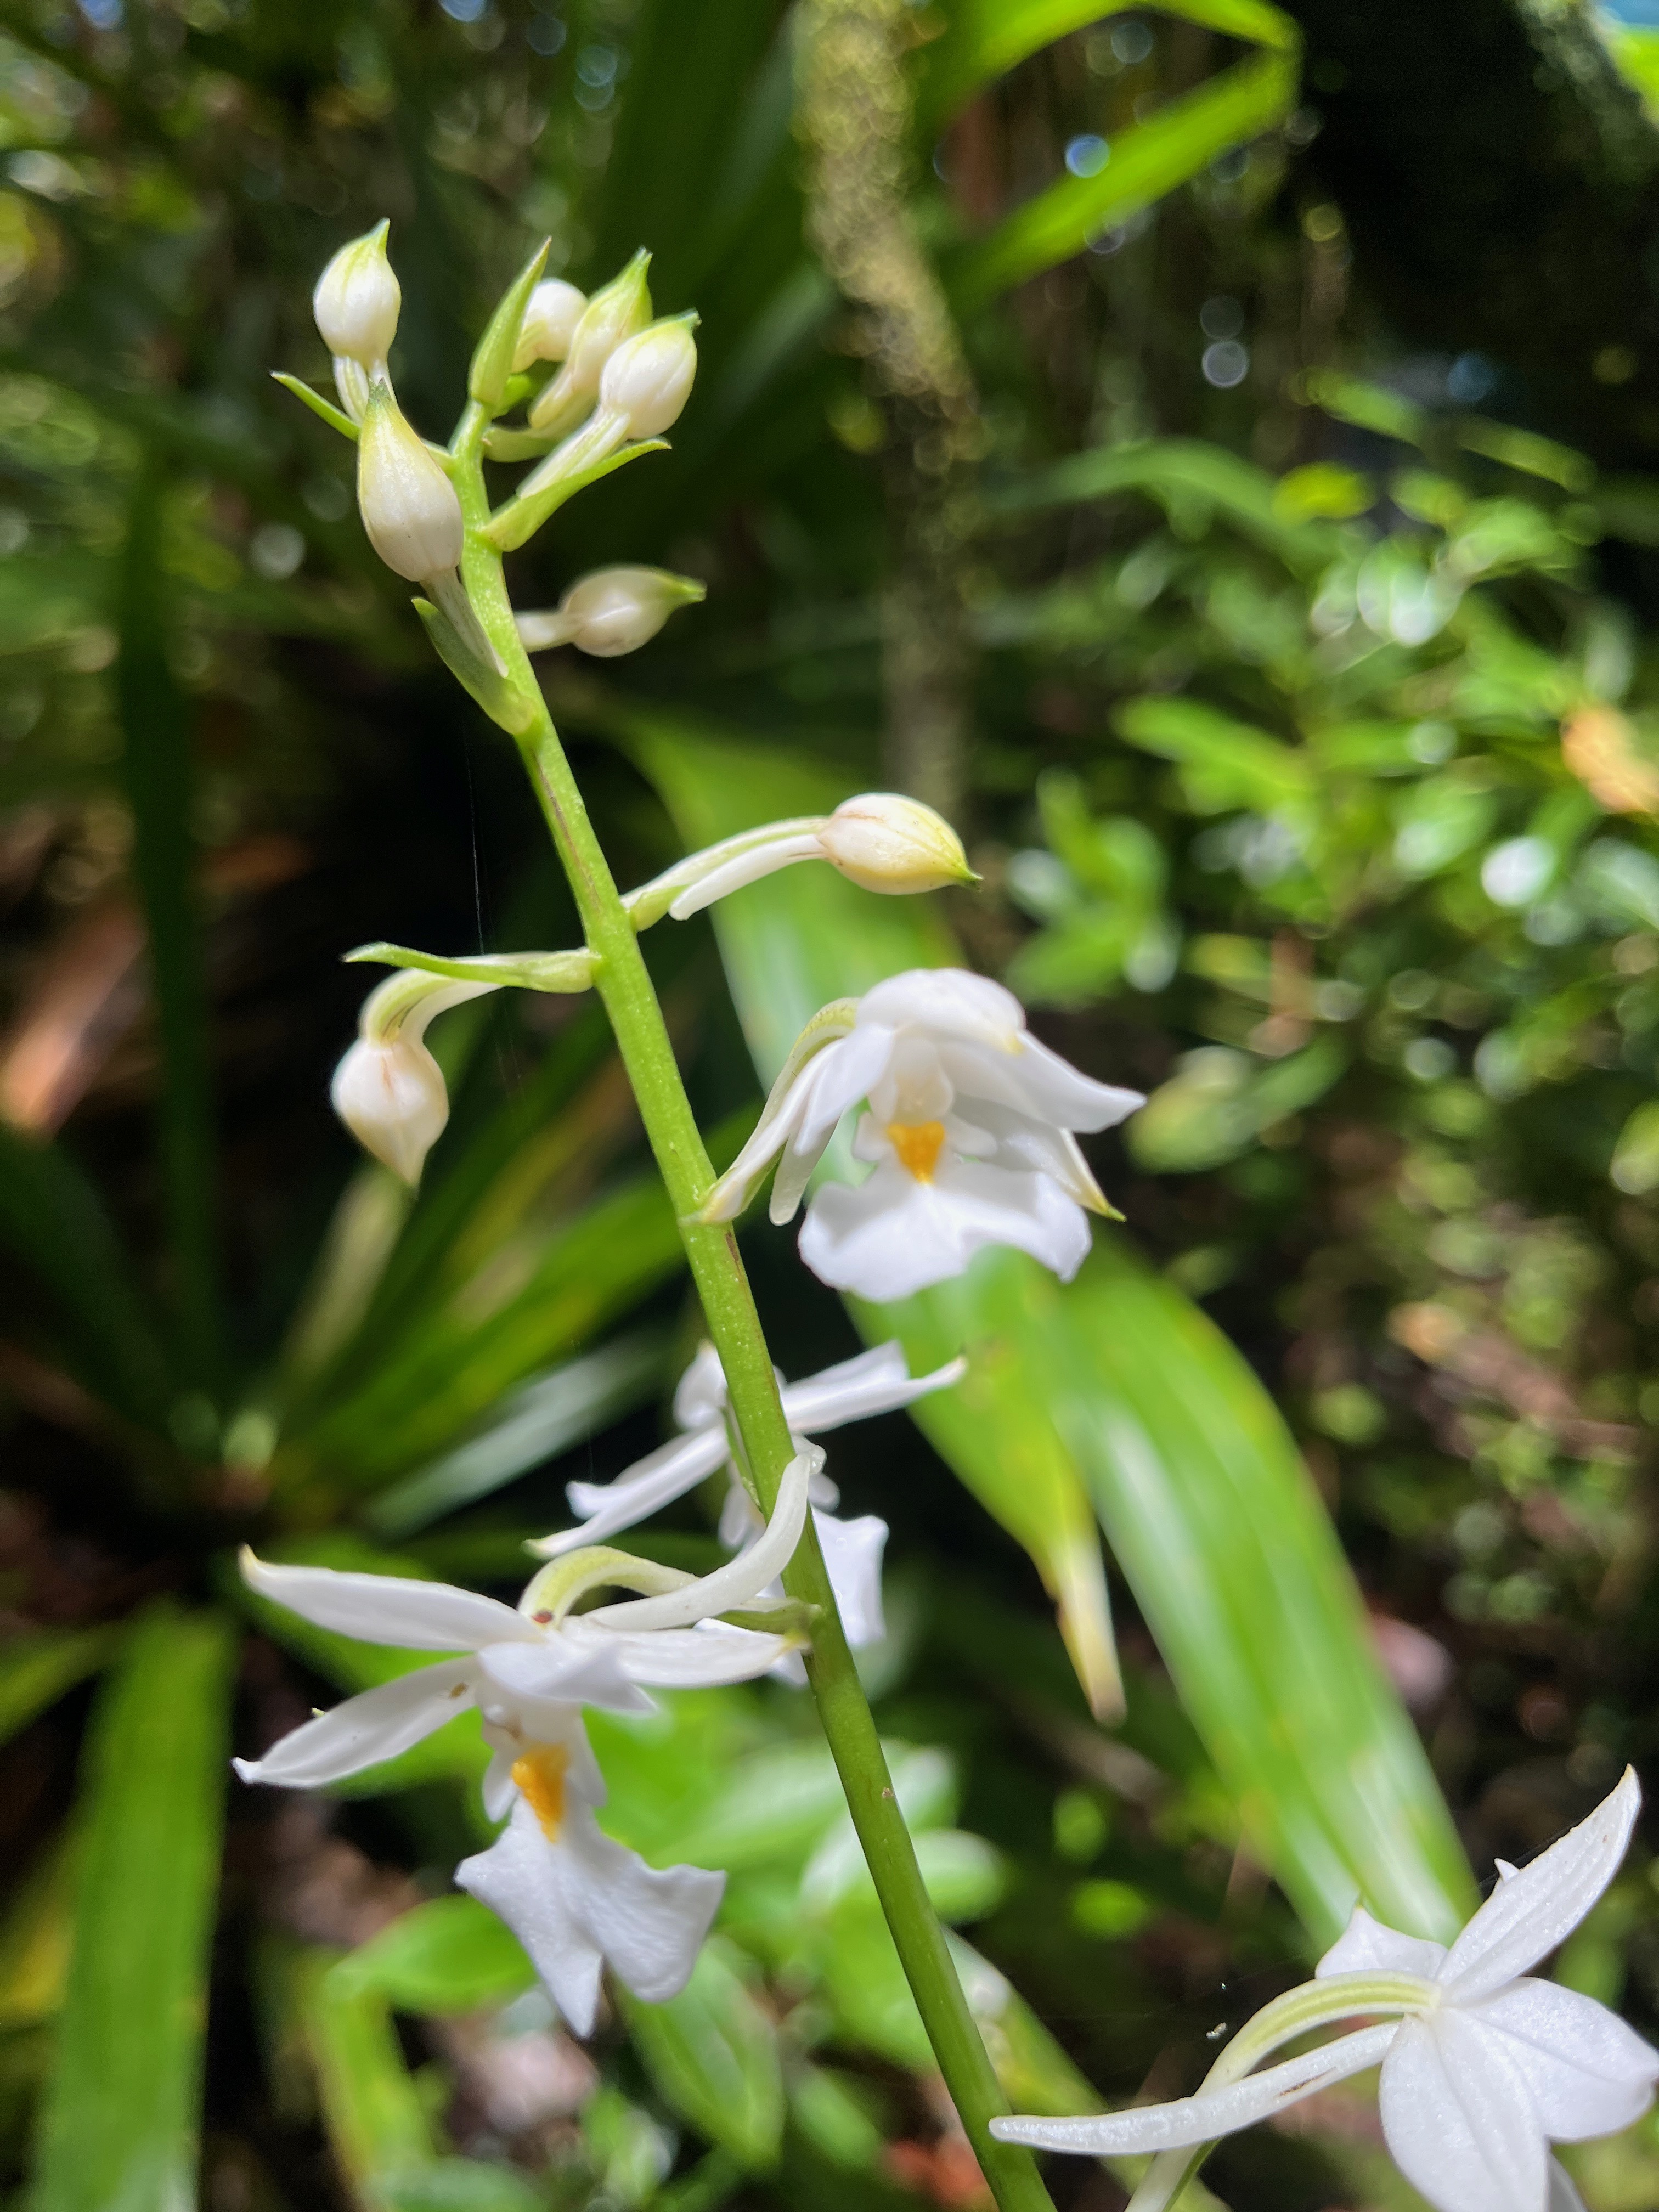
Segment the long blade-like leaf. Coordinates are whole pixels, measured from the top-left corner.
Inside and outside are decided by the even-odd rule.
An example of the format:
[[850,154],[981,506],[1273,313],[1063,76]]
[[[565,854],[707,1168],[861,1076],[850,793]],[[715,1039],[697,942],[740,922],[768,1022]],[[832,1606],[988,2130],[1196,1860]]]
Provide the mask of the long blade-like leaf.
[[[1071,1480],[1087,1486],[1215,1765],[1234,1793],[1245,1828],[1317,1937],[1334,1934],[1358,1893],[1395,1923],[1432,1935],[1455,1926],[1469,1905],[1469,1876],[1427,1760],[1370,1649],[1352,1576],[1281,1417],[1240,1358],[1179,1291],[1149,1278],[1108,1246],[1069,1289],[1014,1255],[991,1255],[963,1278],[878,1313],[883,1330],[897,1329],[916,1358],[974,1346],[977,1387],[1001,1399],[996,1421],[954,1419],[939,1399],[918,1412],[963,1480],[1014,1528],[1026,1459],[1040,1448],[1069,1462]],[[715,922],[760,1072],[773,1074],[798,1029],[820,1005],[893,971],[939,958],[940,927],[913,902],[864,898],[822,868],[801,866],[721,902]],[[841,793],[806,770],[657,715],[634,721],[629,736],[690,842],[730,834],[775,813],[824,810]],[[1024,1454],[1005,1470],[1000,1450],[1018,1422]]]
[[54,2068],[46,2097],[31,2212],[182,2212],[195,2202],[209,1956],[216,1900],[234,1641],[222,1616],[161,1612],[141,1623],[97,1707],[84,1765],[84,1855],[76,1891],[74,1945]]
[[1274,127],[1295,106],[1300,75],[1294,54],[1271,52],[1234,65],[1116,137],[1106,167],[1092,176],[1068,176],[1041,191],[1004,219],[988,236],[960,251],[945,270],[948,287],[958,308],[970,308],[1079,253],[1100,228],[1125,221],[1191,178],[1223,151]]
[[[933,131],[986,86],[1045,47],[1119,10],[1103,9],[1098,0],[955,0],[940,34],[921,47],[915,113],[922,132]],[[1160,0],[1158,12],[1180,17],[1238,40],[1269,48],[1295,49],[1299,35],[1295,22],[1264,0]]]
[[163,1061],[158,1126],[173,1275],[172,1288],[181,1348],[198,1382],[207,1382],[216,1369],[219,1316],[215,1224],[215,1152],[206,991],[194,890],[190,717],[167,659],[166,581],[161,555],[162,477],[156,465],[146,464],[134,483],[118,588],[116,696],[123,737],[123,770],[133,819],[133,870],[145,912]]
[[60,1146],[33,1141],[0,1124],[0,1241],[49,1299],[46,1340],[82,1386],[110,1408],[128,1419],[157,1425],[164,1417],[167,1396],[165,1354],[148,1322],[123,1249],[95,1194]]

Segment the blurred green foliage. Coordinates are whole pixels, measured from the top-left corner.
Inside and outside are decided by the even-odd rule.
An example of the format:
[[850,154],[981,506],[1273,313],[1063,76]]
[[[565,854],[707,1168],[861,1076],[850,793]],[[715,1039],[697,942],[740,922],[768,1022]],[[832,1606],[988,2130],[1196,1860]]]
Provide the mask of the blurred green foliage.
[[[664,309],[702,314],[698,391],[672,450],[579,501],[516,561],[522,603],[550,603],[574,572],[612,557],[663,560],[710,586],[636,664],[544,665],[620,876],[632,879],[758,812],[793,811],[892,774],[878,736],[893,688],[909,432],[866,331],[816,257],[811,153],[794,101],[798,15],[767,0],[7,0],[0,9],[0,2127],[7,2186],[44,2208],[190,2200],[199,2118],[202,2199],[217,2212],[336,2201],[370,2212],[973,2201],[929,2057],[804,1701],[783,1685],[594,1721],[609,1821],[630,1844],[730,1875],[719,1932],[680,1998],[617,2006],[590,2055],[562,2034],[500,1923],[448,1890],[482,1763],[465,1723],[328,1806],[220,1791],[223,1739],[252,1749],[311,1707],[410,1662],[249,1607],[232,1682],[230,1547],[511,1587],[524,1537],[562,1519],[562,1482],[649,1449],[666,1389],[695,1346],[673,1227],[594,1009],[488,1001],[444,1017],[434,1039],[455,1099],[419,1200],[354,1163],[325,1107],[360,984],[337,957],[366,937],[455,949],[569,940],[569,909],[495,742],[429,656],[352,513],[349,453],[269,378],[327,381],[307,302],[327,254],[383,212],[405,313],[393,355],[411,416],[438,434],[459,401],[468,346],[498,291],[543,234],[554,267],[592,282],[641,244]],[[834,1460],[859,1509],[893,1522],[891,1631],[868,1680],[923,1865],[1010,2095],[1024,2110],[1072,2110],[1196,2074],[1215,2020],[1239,2018],[1304,1964],[1362,1879],[1373,1903],[1425,1927],[1466,1881],[1442,1790],[1480,1866],[1542,1841],[1651,1748],[1659,1323],[1659,672],[1646,631],[1659,492],[1565,447],[1498,364],[1401,353],[1369,307],[1340,209],[1310,181],[1294,25],[1255,0],[1189,0],[1156,15],[953,3],[890,13],[907,176],[898,215],[938,269],[973,384],[975,445],[960,487],[963,829],[988,886],[938,912],[872,904],[804,870],[651,943],[703,1125],[729,1154],[805,1012],[902,964],[963,957],[1009,979],[1066,1051],[1153,1094],[1125,1144],[1101,1147],[1107,1187],[1129,1217],[1072,1293],[990,1267],[912,1311],[844,1316],[763,1226],[746,1236],[781,1364],[793,1376],[853,1347],[852,1325],[940,1357],[975,1346],[972,1389],[856,1432]],[[1235,2207],[1400,2202],[1352,2133],[1239,2145],[1212,2170]],[[1559,1966],[1650,2028],[1659,2002],[1659,1901],[1636,1862]],[[1581,2173],[1594,2212],[1650,2203],[1659,2135],[1593,2148]],[[709,1557],[708,1516],[642,1538],[678,1565]]]

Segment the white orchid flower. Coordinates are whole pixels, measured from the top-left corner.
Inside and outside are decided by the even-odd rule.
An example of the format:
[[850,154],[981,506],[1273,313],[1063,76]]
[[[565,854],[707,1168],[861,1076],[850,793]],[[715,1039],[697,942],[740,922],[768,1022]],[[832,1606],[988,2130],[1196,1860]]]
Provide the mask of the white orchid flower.
[[[822,1453],[811,1447],[786,1468],[771,1520],[748,1549],[714,1573],[697,1579],[603,1551],[541,1570],[516,1607],[448,1584],[264,1562],[245,1551],[241,1570],[251,1589],[318,1626],[371,1642],[458,1655],[396,1678],[318,1716],[279,1741],[261,1759],[233,1762],[243,1781],[297,1788],[322,1787],[400,1754],[471,1705],[494,1754],[483,1786],[486,1811],[509,1824],[494,1844],[457,1868],[456,1881],[497,1912],[518,1936],[571,2028],[586,2036],[594,2022],[601,1966],[607,1961],[638,1996],[659,2002],[684,1987],[723,1891],[724,1875],[685,1865],[659,1870],[602,1834],[593,1815],[606,1793],[580,1717],[585,1704],[624,1712],[652,1710],[648,1688],[724,1686],[764,1674],[800,1639],[720,1621],[712,1616],[753,1606],[794,1554]],[[622,1580],[653,1594],[575,1615],[568,1609],[585,1592]]]
[[[582,1517],[578,1526],[535,1541],[530,1548],[543,1557],[555,1558],[635,1526],[726,1466],[730,1482],[720,1522],[720,1539],[734,1550],[750,1540],[759,1519],[733,1462],[724,1371],[713,1346],[705,1342],[678,1383],[672,1412],[682,1433],[605,1485],[573,1481],[566,1491],[572,1511]],[[957,1358],[926,1376],[912,1379],[902,1346],[890,1341],[791,1385],[779,1377],[781,1404],[798,1450],[805,1450],[805,1437],[909,1405],[927,1394],[954,1385],[966,1370],[966,1360]],[[855,1649],[879,1641],[884,1634],[879,1577],[888,1526],[875,1515],[843,1522],[833,1515],[840,1495],[821,1470],[811,1479],[813,1518],[848,1640]]]
[[700,1218],[733,1219],[772,1160],[779,1160],[769,1213],[777,1224],[791,1218],[841,1117],[867,1101],[852,1149],[875,1170],[860,1188],[826,1184],[813,1198],[799,1241],[802,1259],[830,1285],[878,1301],[894,1300],[963,1273],[977,1249],[992,1243],[1022,1249],[1069,1280],[1090,1247],[1085,1210],[1110,1213],[1072,1133],[1111,1127],[1145,1103],[1141,1094],[1090,1079],[1029,1035],[1019,1001],[994,981],[960,969],[910,970],[822,1011],[798,1042],[749,1141],[711,1194]]
[[[1588,1914],[1620,1868],[1641,1802],[1636,1776],[1632,1771],[1588,1819],[1520,1871],[1499,1863],[1499,1884],[1449,1948],[1386,1928],[1357,1907],[1346,1932],[1319,1963],[1315,1981],[1278,2000],[1239,2033],[1196,2096],[1095,2119],[994,2119],[991,2131],[1001,2140],[1092,2155],[1161,2151],[1132,2202],[1131,2212],[1163,2212],[1197,2162],[1187,2152],[1276,2113],[1330,2083],[1381,2063],[1380,2108],[1384,2139],[1398,2167],[1438,2212],[1570,2212],[1580,2201],[1548,2146],[1587,2140],[1628,2127],[1649,2107],[1659,2071],[1659,2053],[1598,2002],[1529,1973]],[[1322,2025],[1377,2013],[1400,2015],[1261,2072],[1249,2071],[1273,2048]]]

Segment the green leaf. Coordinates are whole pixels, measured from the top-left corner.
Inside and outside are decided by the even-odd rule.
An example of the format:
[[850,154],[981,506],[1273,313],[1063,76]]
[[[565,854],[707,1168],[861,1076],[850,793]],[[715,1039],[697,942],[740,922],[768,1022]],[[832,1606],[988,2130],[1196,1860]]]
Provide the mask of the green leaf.
[[1465,1918],[1474,1899],[1466,1862],[1418,1738],[1377,1661],[1352,1577],[1317,1492],[1273,1402],[1238,1352],[1182,1293],[1149,1273],[1115,1240],[1103,1243],[1069,1292],[1034,1285],[1025,1347],[1045,1407],[1090,1483],[1109,1537],[1188,1711],[1237,1804],[1253,1848],[1278,1876],[1316,1942],[1328,1943],[1345,1923],[1356,1893],[1388,1924],[1443,1938]]
[[531,1468],[551,1460],[642,1403],[664,1378],[667,1344],[659,1331],[631,1334],[563,1364],[509,1395],[474,1436],[383,1492],[364,1509],[363,1520],[375,1534],[394,1540],[414,1533],[460,1506],[487,1496]]
[[[1322,1942],[1338,1932],[1357,1893],[1391,1924],[1442,1936],[1467,1913],[1472,1889],[1454,1828],[1410,1723],[1375,1658],[1352,1572],[1278,1410],[1238,1354],[1182,1294],[1137,1266],[1119,1243],[1103,1241],[1077,1284],[1066,1288],[1019,1254],[987,1252],[964,1277],[863,1318],[871,1334],[898,1334],[915,1368],[967,1346],[969,1382],[912,1409],[963,1479],[1018,1532],[1034,1459],[1051,1466],[1054,1482],[1085,1485],[1186,1705],[1258,1851]],[[939,925],[910,901],[864,899],[827,872],[799,867],[720,902],[715,923],[757,1065],[769,1077],[800,1025],[820,1003],[939,956]],[[801,766],[709,737],[681,717],[638,715],[629,733],[689,841],[710,842],[776,813],[824,810],[840,793]],[[963,1419],[975,1378],[989,1412]],[[1017,1436],[1021,1454],[1010,1475],[1000,1456]]]
[[220,1313],[217,1289],[216,1159],[207,995],[196,893],[197,856],[192,830],[191,714],[167,659],[167,639],[171,625],[161,551],[162,473],[149,459],[134,481],[120,570],[115,692],[123,741],[122,769],[133,821],[132,870],[145,914],[162,1060],[157,1128],[175,1284],[176,1322],[181,1352],[197,1382],[208,1382],[216,1368]]
[[[1099,0],[955,0],[945,15],[945,30],[920,50],[915,111],[919,136],[928,140],[981,89],[1044,48],[1102,20]],[[1242,41],[1294,52],[1300,40],[1295,22],[1264,0],[1160,0],[1159,12],[1201,25]]]
[[53,2070],[46,2094],[31,2212],[174,2212],[194,2201],[210,1953],[215,1913],[234,1644],[227,1622],[218,1614],[157,1613],[141,1621],[98,1704],[83,1762],[84,1855],[76,1888],[74,1945]]
[[332,1981],[341,1990],[374,1990],[399,2010],[436,2015],[465,2013],[506,2003],[534,1984],[535,1972],[517,1940],[496,1915],[469,1896],[443,1896],[412,1908],[345,1957],[333,1971]]
[[1227,149],[1265,133],[1291,112],[1298,94],[1299,69],[1296,55],[1275,52],[1236,64],[1114,138],[1106,166],[1093,176],[1069,176],[1041,191],[1002,221],[986,238],[957,252],[945,264],[947,286],[958,309],[971,309],[1078,253],[1101,228],[1128,218],[1183,184]]
[[110,1407],[130,1419],[158,1425],[164,1417],[167,1393],[165,1353],[150,1325],[125,1254],[95,1193],[61,1146],[31,1140],[0,1121],[0,1239],[46,1293],[56,1324],[52,1340],[81,1384]]
[[76,1631],[47,1630],[13,1638],[0,1646],[0,1743],[8,1740],[85,1677],[103,1666],[120,1641],[120,1632],[111,1627]]
[[686,1989],[664,2004],[651,2004],[622,1995],[633,2044],[663,2100],[711,2142],[728,2151],[749,2170],[764,2170],[776,2162],[785,2114],[781,2069],[775,2024],[753,1997],[740,1970],[740,1954],[717,1938],[705,1942]]
[[1194,807],[1208,813],[1243,807],[1266,812],[1308,799],[1312,781],[1312,763],[1304,754],[1201,702],[1186,698],[1143,697],[1126,702],[1113,716],[1117,731],[1132,744],[1177,763]]
[[1198,441],[1160,440],[1127,442],[1085,451],[1024,477],[995,486],[988,492],[987,505],[993,514],[1022,514],[1054,506],[1139,493],[1157,501],[1182,525],[1182,535],[1195,536],[1214,514],[1300,573],[1313,574],[1333,557],[1343,542],[1338,531],[1324,519],[1296,520],[1282,512],[1274,478],[1252,463]]
[[318,1950],[301,1959],[297,1966],[300,2009],[320,2097],[330,2144],[350,2195],[362,2212],[399,2212],[399,2198],[386,2185],[421,2173],[434,2159],[427,2112],[404,2061],[386,2001],[380,1993],[336,1976],[333,1954]]

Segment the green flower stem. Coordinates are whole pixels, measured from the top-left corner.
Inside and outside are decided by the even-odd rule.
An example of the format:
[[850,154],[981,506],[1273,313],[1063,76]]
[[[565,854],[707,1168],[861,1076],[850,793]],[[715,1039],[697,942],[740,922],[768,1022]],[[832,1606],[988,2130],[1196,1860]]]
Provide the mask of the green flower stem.
[[[468,526],[464,574],[476,611],[507,668],[507,681],[535,712],[518,744],[577,902],[586,943],[599,962],[596,981],[672,1204],[710,1334],[719,1352],[760,1506],[769,1511],[793,1448],[758,1316],[731,1227],[700,1225],[693,1218],[716,1180],[693,1115],[633,924],[618,893],[514,623],[498,550],[483,534],[490,515],[481,469],[486,411],[475,403],[462,419],[453,446],[454,477]],[[991,2139],[988,2120],[1009,2110],[958,1980],[922,1877],[836,1605],[811,1516],[783,1583],[788,1595],[816,1609],[807,1675],[882,1906],[947,2088],[1001,2212],[1051,2212],[1051,2203],[1029,2152]]]

